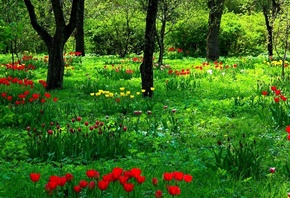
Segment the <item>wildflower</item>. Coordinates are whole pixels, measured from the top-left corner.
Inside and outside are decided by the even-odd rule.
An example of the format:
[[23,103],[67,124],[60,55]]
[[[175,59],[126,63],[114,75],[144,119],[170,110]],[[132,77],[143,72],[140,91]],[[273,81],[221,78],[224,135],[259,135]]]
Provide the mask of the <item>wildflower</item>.
[[134,187],[134,184],[130,183],[125,183],[123,186],[124,190],[129,193],[129,192],[133,191]]
[[86,173],[87,177],[92,178],[98,178],[99,176],[99,172],[96,171],[96,170],[90,169],[92,170],[87,170]]
[[281,98],[275,97],[274,100],[276,103],[279,103],[280,99]]
[[88,182],[84,180],[82,180],[79,182],[79,186],[82,188],[84,188],[88,186]]
[[183,175],[185,175],[181,172],[174,172],[173,175],[174,179],[178,181],[182,181],[183,179]]
[[153,87],[151,87],[150,90],[153,91],[156,89]]
[[76,193],[80,193],[82,189],[81,186],[74,186],[74,188],[73,188]]
[[53,101],[56,102],[58,101],[58,98],[53,98]]
[[155,186],[159,185],[158,184],[158,179],[157,178],[153,178],[152,180],[152,184]]
[[59,177],[58,182],[59,187],[60,186],[64,186],[65,185],[67,181],[66,176],[62,176],[64,177]]
[[89,123],[87,121],[84,123],[86,127],[87,126],[88,126]]
[[269,169],[270,173],[274,173],[275,171],[275,167],[272,167]]
[[286,99],[288,98],[283,95],[280,95],[280,98],[284,101],[288,100]]
[[172,195],[179,195],[180,193],[180,188],[177,186],[169,186],[168,189],[167,188],[169,194]]
[[136,95],[140,95],[140,92],[136,92]]
[[147,90],[144,89],[142,89],[141,92],[143,93]]
[[275,93],[276,95],[280,95],[281,94],[281,90],[276,90]]
[[119,179],[120,184],[125,185],[123,184],[127,183],[129,178],[126,176],[120,176]]
[[142,171],[140,168],[132,168],[131,171],[132,176],[136,178],[137,177],[141,175]]
[[271,86],[271,90],[274,91],[278,90],[277,89],[276,86]]
[[113,169],[112,172],[112,178],[114,181],[118,180],[121,175],[122,175],[123,171],[123,169],[118,167],[117,167]]
[[268,92],[266,91],[262,91],[262,95],[267,96],[268,94]]
[[144,177],[146,176],[138,176],[137,178],[136,176],[136,181],[140,184],[144,183],[146,178]]
[[38,173],[30,173],[30,178],[32,182],[38,182],[40,178],[40,174]]
[[94,96],[96,94],[94,93],[90,93],[90,96]]
[[98,188],[103,191],[107,189],[109,184],[109,181],[100,180],[99,182],[98,180]]
[[183,177],[183,180],[188,183],[192,181],[193,177],[191,175],[187,174],[186,173]]
[[88,188],[91,190],[93,190],[95,187],[95,183],[96,182],[92,181],[88,184]]
[[43,95],[47,98],[50,98],[51,97],[50,93],[46,93]]
[[162,191],[161,190],[157,190],[155,193],[155,198],[162,198],[163,194],[162,196]]
[[165,172],[163,175],[163,179],[167,181],[171,181],[173,178],[173,173]]
[[69,182],[73,180],[73,175],[70,173],[66,173],[66,175],[65,176],[67,181]]
[[120,87],[120,90],[123,91],[126,89],[124,87]]

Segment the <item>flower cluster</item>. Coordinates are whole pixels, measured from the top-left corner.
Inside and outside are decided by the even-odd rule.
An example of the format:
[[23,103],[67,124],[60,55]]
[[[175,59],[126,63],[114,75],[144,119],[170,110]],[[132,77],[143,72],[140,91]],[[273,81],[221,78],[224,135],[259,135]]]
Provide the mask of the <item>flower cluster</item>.
[[168,72],[168,74],[171,74],[169,75],[174,74],[177,76],[184,75],[190,75],[190,69],[186,68],[188,69],[182,69],[181,71],[175,70],[174,72],[171,68]]
[[[282,93],[282,91],[275,86],[271,86],[271,91],[274,96],[273,99],[275,103],[279,103],[281,101],[279,100],[285,101],[287,100],[287,96],[286,98]],[[267,96],[269,95],[268,91],[263,90],[261,93],[263,96]]]
[[[100,174],[97,170],[93,169],[86,170],[86,176],[87,178],[79,180],[79,182],[74,181],[74,177],[71,173],[67,173],[62,176],[58,176],[54,175],[50,176],[47,182],[44,187],[45,191],[51,196],[57,192],[70,188],[73,188],[73,193],[78,194],[83,191],[90,194],[94,192],[96,188],[101,191],[107,191],[111,185],[114,185],[113,191],[116,190],[117,184],[120,184],[121,189],[126,193],[130,193],[134,191],[136,185],[140,186],[146,181],[146,177],[142,175],[142,170],[139,168],[132,168],[129,170],[125,170],[119,167],[114,167],[112,171],[102,176]],[[192,181],[193,177],[189,174],[185,174],[182,172],[174,171],[176,172],[165,172],[163,175],[163,180],[166,184],[166,188],[169,195],[174,196],[181,195],[180,182],[184,182],[188,183]],[[31,173],[29,177],[34,184],[40,180],[40,173]],[[163,192],[159,189],[157,189],[154,194],[156,198],[160,198],[163,196]],[[152,178],[152,183],[154,187],[158,188],[159,183],[160,183],[156,177]],[[171,185],[171,182],[174,182],[174,185]],[[69,182],[72,185],[68,185]]]
[[142,63],[143,61],[143,57],[133,57],[132,60],[134,63]]
[[[30,89],[34,88],[34,84],[33,80],[25,79],[14,78],[10,76],[5,78],[0,78],[0,86],[3,85],[9,87],[10,87],[11,84],[19,86],[20,90],[18,93],[14,91],[11,91],[11,89],[5,89],[5,86],[1,94],[1,97],[4,102],[13,103],[17,105],[24,104],[28,102],[31,103],[36,101],[40,101],[41,103],[45,103],[47,100],[51,98],[51,97],[50,93],[45,93],[43,94],[35,92],[33,94]],[[44,86],[46,86],[46,82],[44,80],[40,80],[39,83],[40,83]],[[59,99],[53,97],[53,101],[55,102]]]
[[12,70],[16,71],[14,70],[21,71],[25,71],[27,72],[29,70],[34,70],[36,67],[34,65],[30,64],[29,65],[21,64],[15,63],[17,64],[10,63],[8,64],[5,65],[5,66],[7,70]]
[[[237,68],[237,64],[236,63],[232,65],[223,65],[223,63],[221,62],[215,61],[213,64],[213,68],[218,69],[222,70],[221,69]],[[194,67],[196,69],[203,70],[205,67],[210,66],[211,66],[209,62],[204,62],[200,65],[196,66],[191,66]]]

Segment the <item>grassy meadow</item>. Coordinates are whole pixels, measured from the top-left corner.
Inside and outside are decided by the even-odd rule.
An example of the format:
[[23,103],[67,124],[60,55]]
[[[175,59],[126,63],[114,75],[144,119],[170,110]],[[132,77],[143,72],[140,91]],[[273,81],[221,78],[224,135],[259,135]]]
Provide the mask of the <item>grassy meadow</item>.
[[66,63],[63,89],[46,93],[45,86],[48,56],[27,53],[21,55],[21,63],[12,66],[10,56],[0,54],[0,151],[0,197],[107,197],[182,197],[186,198],[215,197],[248,197],[279,198],[287,197],[290,190],[290,169],[288,132],[290,132],[290,108],[288,98],[290,96],[289,67],[285,68],[285,78],[281,79],[281,62],[277,60],[269,60],[267,56],[221,58],[219,62],[207,62],[201,58],[180,57],[178,53],[171,52],[164,60],[164,65],[154,65],[154,98],[143,98],[139,68],[143,57],[133,55],[122,59],[116,56],[93,56],[79,57],[72,53],[64,55]]

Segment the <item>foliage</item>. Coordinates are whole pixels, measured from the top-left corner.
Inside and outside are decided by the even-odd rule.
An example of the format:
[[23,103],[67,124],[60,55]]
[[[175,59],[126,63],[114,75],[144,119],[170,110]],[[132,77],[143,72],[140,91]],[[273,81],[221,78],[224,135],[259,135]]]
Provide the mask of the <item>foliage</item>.
[[[116,167],[123,167],[126,171],[138,166],[147,178],[142,185],[136,184],[134,179],[130,180],[136,185],[130,196],[137,197],[152,197],[158,188],[166,196],[170,196],[166,184],[180,188],[180,197],[209,197],[213,196],[224,197],[269,197],[273,195],[281,197],[287,195],[288,188],[289,166],[285,157],[289,148],[286,133],[273,122],[270,108],[274,108],[276,104],[273,98],[277,94],[271,91],[272,84],[287,98],[290,83],[278,79],[281,64],[265,56],[221,58],[219,62],[207,62],[203,59],[184,57],[180,59],[164,59],[165,65],[154,65],[154,76],[153,99],[141,98],[140,74],[138,69],[143,57],[132,55],[128,58],[119,58],[115,56],[88,56],[81,58],[72,53],[66,53],[67,64],[64,89],[47,93],[44,88],[45,83],[39,84],[39,79],[43,79],[46,68],[44,55],[26,53],[22,57],[35,66],[28,80],[33,82],[34,87],[26,87],[10,80],[10,86],[0,84],[1,100],[2,104],[0,110],[1,121],[0,142],[0,160],[3,173],[0,179],[0,197],[29,197],[33,191],[36,197],[43,196],[44,186],[49,182],[52,175],[62,177],[67,173],[71,173],[75,176],[71,183],[66,183],[63,188],[57,187],[54,196],[66,194],[75,195],[74,186],[78,186],[81,180],[93,181],[84,177],[87,170],[98,170],[102,176],[110,172]],[[182,172],[195,176],[190,183],[163,180],[173,172]],[[112,182],[103,194],[105,196],[126,196],[123,186]],[[41,173],[39,181],[33,183],[29,177],[29,173]],[[85,197],[91,196],[89,188],[85,187],[79,195]],[[30,104],[29,99],[36,93],[40,94],[38,99]],[[6,67],[2,66],[0,73],[7,81]],[[14,76],[23,76],[23,70],[14,70]],[[288,99],[282,102],[280,93],[281,105],[287,111]],[[159,180],[157,187],[151,185],[153,176]],[[3,92],[13,96],[13,101],[9,101]],[[133,74],[127,77],[126,69],[132,70]],[[285,70],[286,77],[290,75],[288,66]],[[275,167],[275,173],[269,171],[269,167]],[[285,119],[282,126],[290,125]],[[262,91],[267,91],[269,95],[261,95]],[[92,193],[101,194],[96,188]],[[116,69],[124,70],[120,74]],[[18,100],[24,103],[16,105]],[[40,99],[47,99],[44,104]],[[223,144],[217,145],[218,139]],[[195,186],[203,186],[196,190]],[[55,103],[52,98],[58,98]]]

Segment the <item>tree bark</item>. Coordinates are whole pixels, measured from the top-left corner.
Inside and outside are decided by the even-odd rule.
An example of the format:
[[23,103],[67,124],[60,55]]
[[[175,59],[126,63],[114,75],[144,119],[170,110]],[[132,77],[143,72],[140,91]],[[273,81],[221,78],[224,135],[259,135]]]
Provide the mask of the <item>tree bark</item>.
[[144,58],[143,62],[140,67],[141,76],[142,84],[142,89],[144,89],[143,96],[146,97],[152,97],[153,93],[151,89],[152,86],[153,88],[153,59],[154,45],[155,45],[154,41],[156,32],[156,21],[158,6],[158,0],[149,0],[148,3],[147,15],[146,20],[145,40],[144,47]]
[[29,13],[31,23],[34,29],[39,35],[45,43],[47,47],[49,58],[47,78],[47,85],[46,90],[60,89],[63,88],[64,63],[63,56],[63,51],[64,45],[68,39],[75,28],[76,27],[77,15],[79,4],[79,0],[73,0],[71,13],[69,22],[66,26],[62,9],[59,0],[51,0],[52,7],[54,15],[56,27],[55,33],[53,37],[38,23],[34,8],[30,0],[24,0],[26,6]]
[[226,0],[208,0],[208,8],[210,9],[209,18],[209,27],[207,39],[207,59],[213,61],[218,60],[219,56],[219,34],[221,21],[224,4],[224,1]]
[[268,37],[267,49],[268,47],[268,54],[269,56],[273,56],[273,27],[270,23],[268,16],[268,14],[266,6],[263,6],[263,13],[265,20],[267,30],[268,34],[267,39]]
[[78,11],[78,17],[76,27],[76,33],[75,37],[76,41],[76,52],[81,52],[81,55],[84,56],[85,56],[85,52],[84,37],[84,1],[86,0],[80,0],[80,3]]
[[158,64],[161,65],[163,64],[164,47],[164,39],[165,35],[166,23],[166,19],[162,20],[162,21],[160,33],[160,37],[161,38],[157,37],[158,38],[159,52]]

